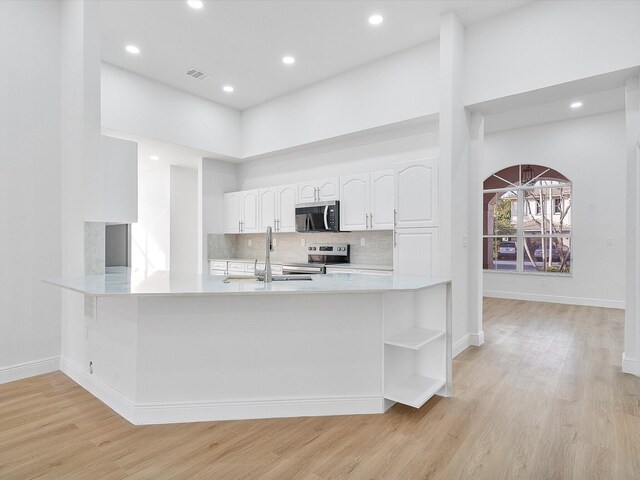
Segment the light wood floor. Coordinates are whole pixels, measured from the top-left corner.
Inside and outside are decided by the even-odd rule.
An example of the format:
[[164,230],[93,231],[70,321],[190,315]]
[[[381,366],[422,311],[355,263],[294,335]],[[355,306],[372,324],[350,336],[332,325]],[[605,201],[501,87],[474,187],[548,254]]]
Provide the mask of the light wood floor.
[[397,405],[385,415],[378,415],[223,422],[136,427],[127,423],[59,372],[0,386],[0,479],[271,479],[502,479],[640,479],[640,378],[620,373],[624,312],[615,310],[489,299],[485,300],[485,346],[468,349],[454,361],[454,398],[434,398],[419,410]]

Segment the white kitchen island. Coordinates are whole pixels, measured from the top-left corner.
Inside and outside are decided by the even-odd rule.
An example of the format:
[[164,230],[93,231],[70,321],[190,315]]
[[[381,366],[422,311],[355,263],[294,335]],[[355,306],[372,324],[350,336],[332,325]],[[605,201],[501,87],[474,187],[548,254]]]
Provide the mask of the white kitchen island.
[[165,271],[141,278],[126,273],[51,280],[47,282],[85,295],[84,339],[75,342],[87,342],[61,358],[61,370],[133,424],[144,424],[274,417],[382,413],[396,402],[419,407],[435,394],[448,395],[451,391],[451,326],[450,281],[441,279],[374,276],[351,274],[316,275],[311,281],[223,283],[223,277],[172,275]]

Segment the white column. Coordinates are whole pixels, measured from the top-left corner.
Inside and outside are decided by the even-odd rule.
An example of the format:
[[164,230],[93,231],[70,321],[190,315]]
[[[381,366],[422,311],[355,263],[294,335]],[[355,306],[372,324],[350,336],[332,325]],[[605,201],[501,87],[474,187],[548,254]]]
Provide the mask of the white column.
[[638,297],[640,293],[638,255],[640,244],[638,227],[639,223],[640,209],[638,203],[638,193],[640,186],[638,163],[639,157],[638,153],[640,137],[640,84],[638,76],[626,80],[626,130],[627,164],[627,227],[626,250],[627,263],[626,282],[624,351],[622,358],[622,370],[627,373],[632,373],[640,376],[640,366],[638,360],[638,353],[640,349],[640,330],[638,326],[638,320],[640,316]]
[[[454,354],[470,344],[481,344],[481,328],[476,325],[482,319],[478,310],[479,300],[476,293],[470,298],[469,290],[470,284],[477,290],[477,272],[472,276],[470,272],[478,267],[470,262],[476,260],[476,256],[470,256],[469,245],[477,243],[479,237],[471,239],[469,235],[475,229],[470,229],[470,199],[476,196],[469,193],[470,181],[478,180],[470,177],[469,154],[471,116],[464,106],[463,100],[464,86],[464,27],[454,12],[446,12],[441,18],[440,41],[440,121],[439,127],[440,155],[439,169],[440,173],[440,274],[451,278],[453,286],[453,332]],[[480,204],[480,197],[475,200]],[[470,323],[475,326],[470,330]]]
[[479,112],[471,113],[470,125],[470,140],[468,158],[468,189],[469,238],[468,243],[469,247],[469,295],[468,326],[471,337],[469,342],[473,345],[480,345],[484,343],[483,320],[483,267],[482,263],[483,251],[482,233],[483,223],[483,196],[482,192],[483,180],[480,174],[484,147],[484,116]]
[[[84,275],[84,221],[95,206],[89,199],[89,193],[94,186],[87,183],[92,169],[100,160],[100,31],[99,2],[79,0],[63,0],[61,4],[61,170],[61,226],[62,233],[61,272],[63,276]],[[85,368],[87,359],[83,297],[76,294],[64,293],[62,299],[62,358],[68,358]]]

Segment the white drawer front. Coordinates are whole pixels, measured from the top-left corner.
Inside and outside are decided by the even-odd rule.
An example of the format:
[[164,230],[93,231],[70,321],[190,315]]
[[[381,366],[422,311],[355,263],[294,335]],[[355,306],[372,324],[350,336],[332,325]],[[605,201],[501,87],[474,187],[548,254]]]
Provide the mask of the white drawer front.
[[213,270],[226,270],[227,268],[227,262],[225,261],[211,261],[210,264],[210,268]]

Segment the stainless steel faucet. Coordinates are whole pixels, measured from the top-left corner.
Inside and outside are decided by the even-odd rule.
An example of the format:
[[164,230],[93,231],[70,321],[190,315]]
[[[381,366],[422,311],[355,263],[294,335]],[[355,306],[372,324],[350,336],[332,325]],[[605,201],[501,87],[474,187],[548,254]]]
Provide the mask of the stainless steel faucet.
[[[258,271],[256,266],[254,268],[254,272],[257,277],[261,280],[265,282],[272,282],[272,272],[271,265],[270,254],[273,249],[272,238],[272,227],[268,226],[266,232],[266,247],[265,264],[264,271]],[[256,262],[257,265],[257,259]]]

